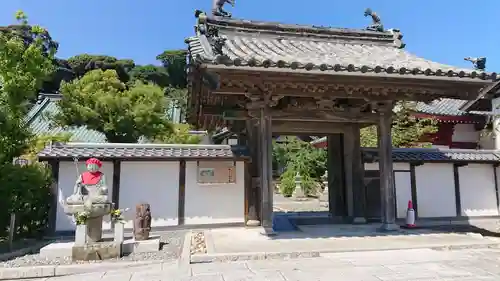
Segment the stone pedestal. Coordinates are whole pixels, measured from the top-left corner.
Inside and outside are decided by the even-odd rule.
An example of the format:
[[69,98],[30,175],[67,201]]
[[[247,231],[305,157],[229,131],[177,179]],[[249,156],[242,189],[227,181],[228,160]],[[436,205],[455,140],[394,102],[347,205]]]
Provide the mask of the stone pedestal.
[[124,241],[124,224],[120,222],[114,224],[114,242],[117,243],[123,243]]
[[89,218],[86,223],[87,227],[87,243],[93,243],[98,242],[102,240],[102,225],[103,217],[98,217],[94,218]]
[[78,225],[76,226],[75,237],[75,245],[80,246],[87,244],[87,225]]
[[156,252],[160,251],[160,237],[150,237],[149,239],[145,240],[141,240],[129,239],[124,241],[122,245],[122,250],[124,254],[137,253],[145,253]]
[[76,245],[72,247],[72,260],[75,261],[81,260],[85,261],[98,260],[103,260],[116,258],[120,258],[122,255],[122,248],[120,243],[108,242],[98,242],[100,243],[88,244],[81,246]]
[[256,220],[247,220],[246,225],[247,226],[251,227],[255,227],[260,226],[260,221]]

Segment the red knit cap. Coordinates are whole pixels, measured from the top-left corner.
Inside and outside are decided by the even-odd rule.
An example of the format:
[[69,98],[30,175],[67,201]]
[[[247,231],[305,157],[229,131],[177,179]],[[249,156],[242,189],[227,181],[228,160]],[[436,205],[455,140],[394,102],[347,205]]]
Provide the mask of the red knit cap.
[[95,158],[91,158],[87,160],[86,163],[87,165],[91,164],[95,164],[100,168],[102,167],[102,163],[99,159]]

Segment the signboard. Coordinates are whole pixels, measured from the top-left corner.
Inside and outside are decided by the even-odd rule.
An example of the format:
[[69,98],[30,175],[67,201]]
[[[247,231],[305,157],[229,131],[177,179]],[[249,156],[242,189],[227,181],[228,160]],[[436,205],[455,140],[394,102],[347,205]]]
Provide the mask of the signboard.
[[197,182],[201,184],[221,184],[236,183],[236,167],[234,162],[218,161],[199,161],[198,164]]

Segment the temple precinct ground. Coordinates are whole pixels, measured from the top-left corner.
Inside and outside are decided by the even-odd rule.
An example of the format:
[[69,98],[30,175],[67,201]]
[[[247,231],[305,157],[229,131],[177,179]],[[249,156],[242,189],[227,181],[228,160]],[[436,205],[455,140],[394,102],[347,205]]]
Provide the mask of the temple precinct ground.
[[[51,263],[43,265],[36,263],[17,264],[13,261],[0,264],[0,280],[170,280],[344,280],[500,280],[500,239],[493,234],[489,236],[471,232],[474,228],[469,225],[466,231],[462,231],[456,226],[446,230],[430,227],[410,231],[402,230],[388,233],[376,231],[380,223],[359,225],[298,225],[295,231],[279,232],[277,236],[271,237],[263,236],[258,228],[233,227],[186,231],[178,258],[166,259],[146,258],[139,260],[111,261],[78,264],[64,263]],[[497,228],[497,222],[492,219],[487,222],[478,222],[476,228],[484,231],[488,222],[492,228]]]
[[500,267],[498,263],[500,256],[500,250],[496,249],[461,250],[443,251],[427,249],[414,249],[412,250],[377,251],[322,254],[322,257],[312,258],[284,260],[258,260],[241,262],[225,263],[193,264],[186,267],[180,267],[175,263],[153,264],[117,270],[93,272],[85,274],[48,278],[28,279],[24,280],[43,281],[51,280],[66,281],[74,280],[143,281],[234,281],[238,280],[267,281],[286,281],[299,280],[311,281],[315,280],[336,281],[384,281],[401,280],[422,281],[426,280],[473,281],[500,280]]

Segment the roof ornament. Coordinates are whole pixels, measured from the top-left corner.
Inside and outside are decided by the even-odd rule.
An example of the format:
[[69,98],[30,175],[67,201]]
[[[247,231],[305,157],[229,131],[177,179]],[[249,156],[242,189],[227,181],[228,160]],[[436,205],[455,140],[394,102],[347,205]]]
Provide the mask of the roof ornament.
[[372,24],[367,27],[366,30],[381,32],[384,32],[384,28],[380,18],[378,15],[369,8],[367,8],[364,13],[365,18],[366,17],[371,16],[372,20]]
[[463,60],[471,62],[476,70],[485,70],[486,68],[486,57],[479,57],[477,58],[467,57]]
[[212,9],[212,14],[213,16],[226,17],[230,18],[232,15],[232,14],[223,10],[223,6],[227,3],[234,7],[235,3],[235,0],[213,0]]

